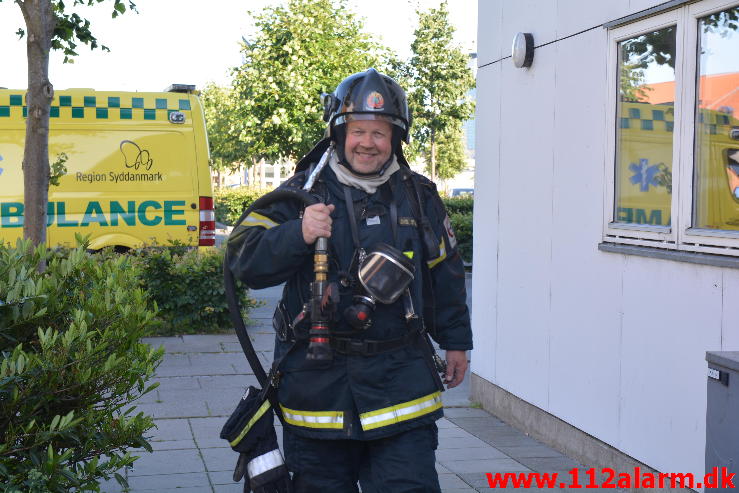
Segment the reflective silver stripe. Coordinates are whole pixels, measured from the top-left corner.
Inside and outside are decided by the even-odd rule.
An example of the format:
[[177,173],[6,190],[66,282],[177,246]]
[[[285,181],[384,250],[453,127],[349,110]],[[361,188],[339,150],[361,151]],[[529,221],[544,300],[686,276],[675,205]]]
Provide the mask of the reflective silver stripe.
[[294,410],[280,406],[282,410],[284,419],[291,425],[313,428],[328,428],[339,429],[343,428],[343,412],[339,411],[318,412],[310,411],[300,411]]
[[284,464],[284,461],[278,448],[255,458],[248,463],[247,468],[249,478],[253,478],[268,471],[278,467]]
[[259,226],[269,229],[279,225],[278,223],[272,220],[266,216],[259,214],[255,212],[251,212],[245,219],[242,224],[246,227],[250,227]]
[[441,392],[436,392],[426,396],[404,403],[374,411],[360,414],[360,420],[363,430],[369,430],[394,424],[428,414],[442,407]]

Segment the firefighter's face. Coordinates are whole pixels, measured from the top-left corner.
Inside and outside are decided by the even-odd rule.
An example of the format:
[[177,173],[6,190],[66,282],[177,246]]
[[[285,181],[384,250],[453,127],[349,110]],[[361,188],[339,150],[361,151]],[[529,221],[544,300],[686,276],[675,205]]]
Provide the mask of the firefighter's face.
[[348,122],[345,146],[346,158],[354,170],[361,173],[373,173],[379,170],[390,157],[392,150],[392,131],[391,124],[385,121],[377,120],[356,120]]

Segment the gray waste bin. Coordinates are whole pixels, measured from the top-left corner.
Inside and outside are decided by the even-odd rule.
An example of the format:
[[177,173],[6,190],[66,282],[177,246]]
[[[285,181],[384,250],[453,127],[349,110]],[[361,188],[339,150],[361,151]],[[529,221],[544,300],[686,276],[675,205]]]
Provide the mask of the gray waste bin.
[[[726,487],[727,483],[722,484],[722,477],[739,471],[739,351],[729,351],[715,352],[706,352],[706,358],[708,365],[706,430],[706,449],[705,458],[706,474],[712,474],[716,472],[718,486],[705,491],[735,493],[737,489]],[[739,473],[732,482],[739,489]],[[721,469],[726,467],[726,473]]]

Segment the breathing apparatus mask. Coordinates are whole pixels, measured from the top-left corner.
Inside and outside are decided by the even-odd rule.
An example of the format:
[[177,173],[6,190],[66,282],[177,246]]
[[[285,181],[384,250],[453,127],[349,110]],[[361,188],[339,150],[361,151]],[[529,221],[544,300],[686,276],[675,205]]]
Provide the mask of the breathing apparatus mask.
[[351,327],[357,330],[367,329],[372,324],[372,318],[377,302],[385,304],[392,304],[404,293],[413,279],[415,268],[413,262],[397,248],[384,243],[377,243],[369,252],[359,251],[359,263],[357,271],[357,291],[353,297],[353,304],[344,311],[344,318]]

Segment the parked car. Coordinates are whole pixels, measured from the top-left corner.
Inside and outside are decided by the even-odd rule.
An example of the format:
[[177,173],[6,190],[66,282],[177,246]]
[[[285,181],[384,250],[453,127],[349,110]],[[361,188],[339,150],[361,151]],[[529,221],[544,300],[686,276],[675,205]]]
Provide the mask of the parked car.
[[465,196],[470,195],[468,196],[473,196],[474,194],[474,189],[470,188],[454,188],[456,189],[452,189],[451,197]]

